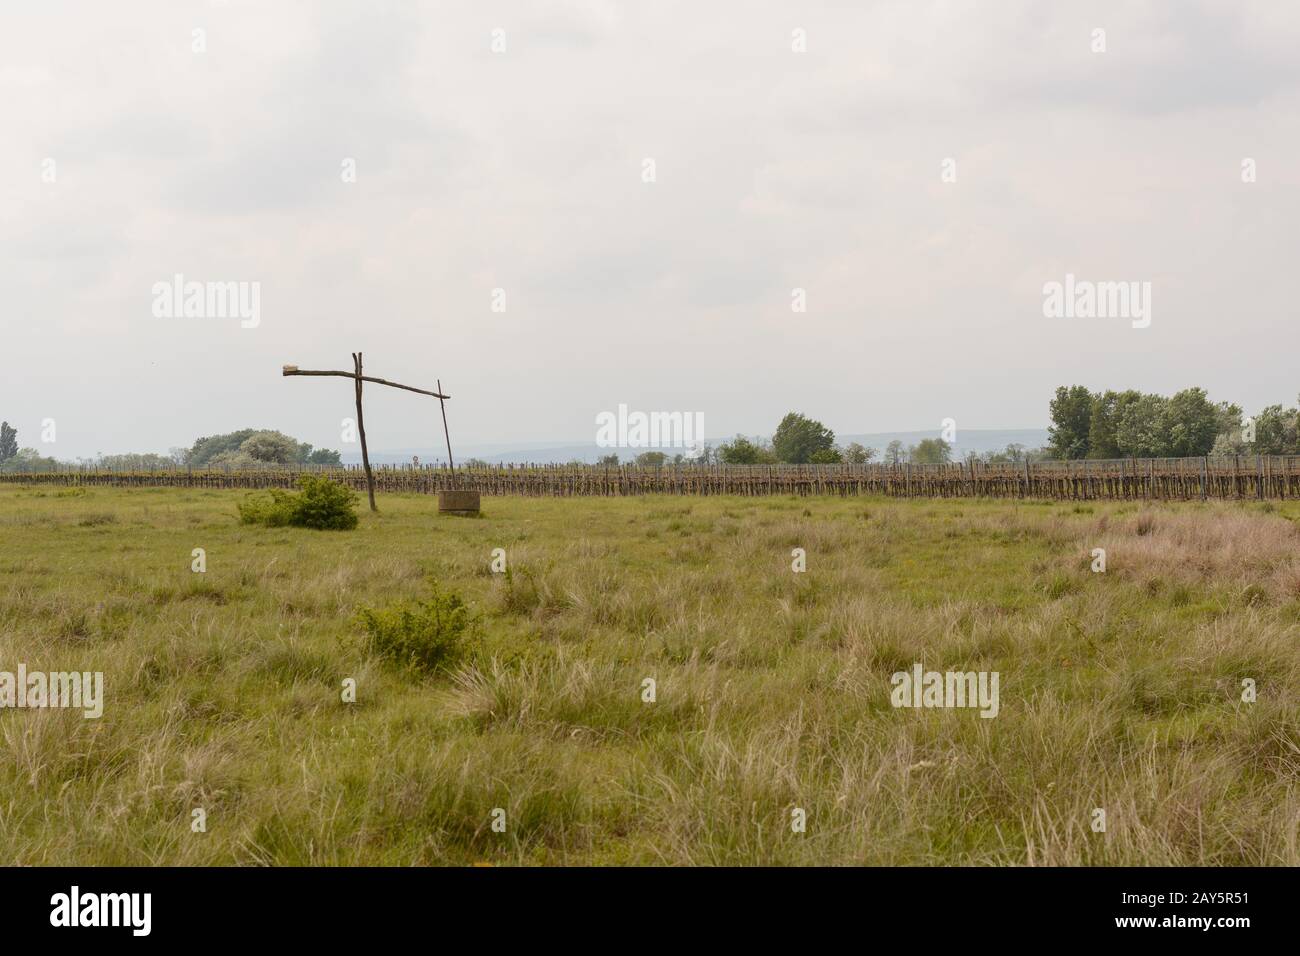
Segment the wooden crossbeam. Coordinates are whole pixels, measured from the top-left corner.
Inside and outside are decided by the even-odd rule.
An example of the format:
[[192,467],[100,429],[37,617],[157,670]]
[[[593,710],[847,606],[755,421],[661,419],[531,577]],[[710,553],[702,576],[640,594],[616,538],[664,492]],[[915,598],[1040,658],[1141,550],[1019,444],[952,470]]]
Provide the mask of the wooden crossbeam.
[[[323,370],[300,370],[297,366],[285,365],[282,369],[282,376],[332,376],[353,378],[357,377],[355,372]],[[362,375],[362,380],[410,391],[446,400],[452,396],[435,391],[425,390],[375,377]]]

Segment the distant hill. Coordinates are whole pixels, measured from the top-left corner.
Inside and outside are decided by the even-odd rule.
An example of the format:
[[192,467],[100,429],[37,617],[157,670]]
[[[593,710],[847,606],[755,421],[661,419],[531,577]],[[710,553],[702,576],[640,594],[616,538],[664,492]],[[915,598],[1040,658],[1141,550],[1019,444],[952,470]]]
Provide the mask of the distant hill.
[[[653,449],[603,449],[594,443],[521,442],[512,444],[470,445],[454,449],[458,463],[474,458],[496,464],[515,463],[560,463],[574,461],[593,463],[606,454],[617,453],[621,459],[630,461],[640,452]],[[1048,436],[1046,428],[1028,429],[959,429],[954,447],[954,461],[971,451],[979,453],[1002,450],[1010,443],[1020,444],[1028,448],[1037,448],[1047,444]],[[936,430],[837,435],[837,442],[842,446],[854,441],[877,450],[877,461],[890,441],[899,440],[906,446],[917,444],[923,439],[938,437],[940,431]],[[409,463],[414,455],[424,464],[446,463],[445,449],[417,448],[373,451],[370,457],[374,464]],[[353,464],[361,462],[360,451],[345,452],[341,455],[344,462]],[[674,455],[680,449],[666,448],[660,449]],[[708,439],[715,446],[726,438]]]

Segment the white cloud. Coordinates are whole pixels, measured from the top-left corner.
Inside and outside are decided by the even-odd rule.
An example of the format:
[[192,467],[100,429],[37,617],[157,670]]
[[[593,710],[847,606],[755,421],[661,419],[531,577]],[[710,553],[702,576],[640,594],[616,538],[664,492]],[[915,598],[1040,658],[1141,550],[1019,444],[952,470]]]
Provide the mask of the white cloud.
[[[704,411],[712,432],[763,432],[794,407],[848,432],[924,427],[950,414],[973,424],[1043,424],[1051,388],[1065,382],[1169,390],[1195,384],[1249,407],[1294,399],[1296,333],[1285,291],[1297,205],[1299,9],[1271,3],[982,3],[462,4],[238,3],[44,4],[7,12],[0,43],[0,275],[4,348],[0,411],[33,443],[42,417],[59,417],[59,455],[166,448],[217,431],[266,424],[332,448],[351,397],[346,388],[279,378],[281,363],[340,368],[360,348],[376,375],[448,387],[453,438],[465,442],[587,438],[596,411],[618,404]],[[1145,331],[1042,320],[1041,284],[1064,274],[1154,282],[1154,325]],[[178,272],[200,279],[262,282],[261,327],[153,320],[150,286]],[[430,410],[407,396],[373,396],[376,446],[433,445]],[[1240,183],[1241,157],[1258,160],[1259,182]],[[790,313],[792,287],[807,288],[809,312]],[[1092,27],[1107,29],[1107,53],[1088,51]],[[807,30],[808,53],[789,51],[794,27]],[[957,183],[939,181],[943,158],[957,159]],[[508,312],[489,311],[494,287],[507,289]],[[207,30],[207,52],[190,52],[192,28]],[[357,183],[339,180],[344,157],[357,160]],[[640,181],[643,158],[655,158],[658,182]],[[489,49],[495,27],[507,30],[507,53]],[[44,158],[57,160],[57,182],[41,182]]]

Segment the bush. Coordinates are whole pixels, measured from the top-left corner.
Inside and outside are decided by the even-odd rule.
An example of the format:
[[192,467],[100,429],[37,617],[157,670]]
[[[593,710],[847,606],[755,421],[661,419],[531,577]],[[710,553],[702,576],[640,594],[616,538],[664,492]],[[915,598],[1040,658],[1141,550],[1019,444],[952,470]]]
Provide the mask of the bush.
[[281,527],[289,525],[295,511],[294,501],[298,496],[278,489],[272,489],[267,492],[250,494],[237,506],[240,519],[242,524],[259,524],[268,527]]
[[356,513],[357,496],[352,490],[340,483],[324,477],[305,475],[299,478],[300,493],[275,489],[251,495],[237,506],[241,522],[247,524],[259,524],[269,527],[295,526],[327,530],[352,530],[358,525],[358,517]]
[[339,482],[324,477],[305,475],[298,480],[302,491],[297,514],[298,521],[292,523],[312,528],[336,530],[351,530],[359,524],[356,509],[358,497],[351,489]]
[[466,649],[465,634],[474,622],[469,608],[456,593],[441,594],[435,587],[432,598],[428,601],[402,602],[383,609],[361,608],[354,619],[365,631],[364,647],[366,651],[393,662],[419,671],[434,672],[450,667],[460,660]]
[[762,443],[753,441],[742,436],[737,436],[730,442],[724,442],[719,446],[718,453],[720,460],[726,464],[760,464],[773,463],[778,460],[770,447]]

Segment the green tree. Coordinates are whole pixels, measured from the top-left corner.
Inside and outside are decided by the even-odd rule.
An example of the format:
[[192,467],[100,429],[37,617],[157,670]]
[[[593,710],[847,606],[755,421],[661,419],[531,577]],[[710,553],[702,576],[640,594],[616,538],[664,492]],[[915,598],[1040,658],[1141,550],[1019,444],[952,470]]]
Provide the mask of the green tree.
[[1118,421],[1116,429],[1116,441],[1122,457],[1167,457],[1169,447],[1164,429],[1166,425],[1166,407],[1169,400],[1157,394],[1145,394],[1126,406]]
[[909,457],[911,462],[915,464],[935,464],[946,463],[951,460],[951,445],[942,438],[926,438],[909,450]]
[[900,440],[896,439],[889,442],[884,453],[884,463],[891,465],[897,465],[903,462],[906,453],[904,443]]
[[1088,445],[1088,457],[1095,459],[1113,459],[1121,457],[1116,435],[1119,420],[1127,406],[1142,396],[1135,390],[1127,390],[1120,392],[1108,390],[1093,396],[1089,422]]
[[876,457],[877,452],[876,448],[866,447],[857,442],[852,442],[842,450],[842,459],[845,463],[854,464],[866,464]]
[[1198,388],[1189,388],[1176,393],[1165,404],[1163,412],[1163,425],[1166,453],[1174,457],[1198,457],[1209,453],[1219,432],[1221,409],[1209,402],[1205,390]]
[[1230,457],[1234,455],[1249,454],[1253,453],[1252,446],[1244,441],[1240,429],[1221,432],[1216,438],[1213,446],[1209,454],[1215,457]]
[[779,461],[791,463],[809,463],[818,451],[833,451],[835,440],[833,432],[821,423],[798,413],[791,412],[782,419],[772,438],[772,449]]
[[968,453],[967,458],[968,462],[973,458],[990,464],[1011,463],[1021,463],[1031,454],[1024,445],[1017,443],[1010,443],[1003,450],[987,452],[982,458],[974,453]]
[[217,464],[232,467],[251,460],[255,463],[302,464],[339,464],[341,460],[339,453],[325,449],[314,450],[310,443],[302,443],[278,431],[263,429],[242,429],[234,432],[199,438],[188,452],[188,463],[195,467],[204,467]]
[[769,463],[775,460],[771,451],[763,445],[742,436],[737,436],[730,442],[723,442],[718,449],[718,457],[724,464],[750,464]]
[[305,463],[321,465],[337,465],[341,464],[341,453],[336,450],[331,450],[322,448],[311,450],[304,458]]
[[1093,397],[1085,386],[1058,387],[1049,407],[1052,424],[1049,428],[1049,445],[1057,457],[1063,459],[1077,459],[1085,457],[1089,450],[1089,435],[1092,413]]
[[597,459],[597,465],[609,467],[619,467],[620,463],[619,455],[612,453],[601,456]]
[[15,457],[18,453],[17,436],[16,429],[12,427],[6,421],[0,424],[0,463]]
[[258,431],[251,435],[241,443],[239,450],[256,461],[280,464],[300,463],[303,447],[296,440],[277,431]]
[[1254,453],[1270,455],[1300,454],[1300,412],[1296,409],[1285,409],[1280,403],[1266,407],[1254,416],[1255,432]]
[[842,463],[843,459],[841,451],[834,447],[827,449],[820,449],[813,453],[809,460],[809,463],[816,464],[835,464]]
[[38,450],[30,447],[19,449],[15,455],[0,464],[0,470],[11,473],[25,473],[48,472],[58,470],[59,462],[53,458],[42,457]]
[[644,467],[658,467],[663,465],[667,459],[666,453],[659,451],[646,451],[636,456],[635,461],[636,465]]
[[1217,434],[1222,434],[1230,432],[1236,432],[1239,438],[1242,426],[1242,408],[1235,404],[1224,401],[1219,403],[1216,407],[1217,426],[1216,424]]
[[199,438],[195,442],[190,451],[189,459],[191,464],[196,467],[202,467],[208,465],[214,457],[227,452],[237,452],[244,441],[255,433],[256,429],[244,429],[235,432]]

